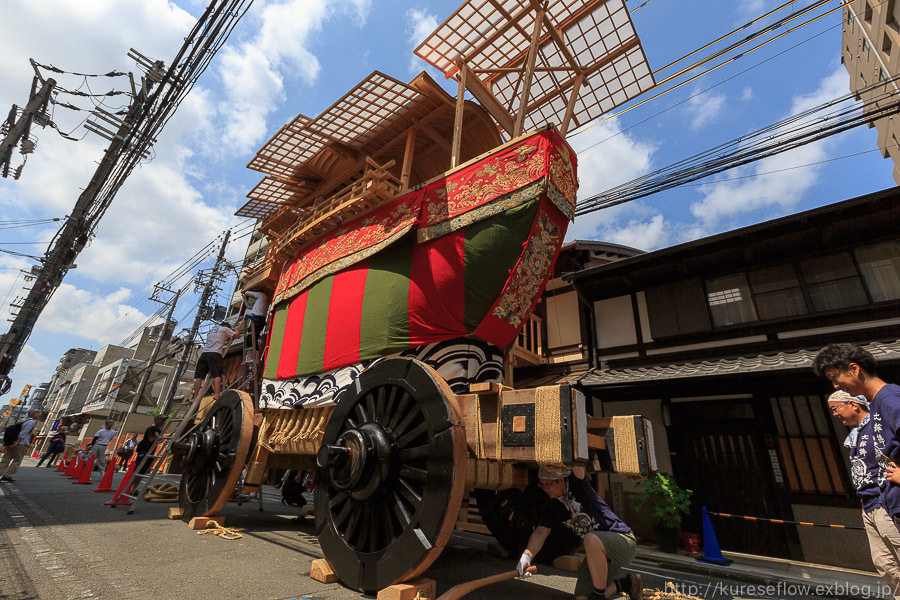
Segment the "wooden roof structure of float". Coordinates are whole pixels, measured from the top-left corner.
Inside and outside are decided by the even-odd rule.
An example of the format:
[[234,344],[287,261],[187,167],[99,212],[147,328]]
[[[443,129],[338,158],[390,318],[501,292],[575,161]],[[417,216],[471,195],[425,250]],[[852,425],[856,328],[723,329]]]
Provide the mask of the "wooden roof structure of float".
[[[244,287],[272,291],[283,263],[308,244],[347,221],[356,218],[415,187],[448,173],[467,161],[545,124],[555,123],[564,137],[573,125],[578,127],[651,88],[655,83],[623,0],[468,0],[416,48],[415,53],[458,83],[457,98],[450,97],[425,71],[406,84],[376,70],[316,118],[300,115],[280,129],[257,153],[247,166],[265,174],[236,215],[258,219],[269,244],[266,258],[249,272]],[[479,102],[464,100],[466,90]]]
[[512,137],[548,123],[556,123],[564,138],[571,125],[581,126],[654,86],[653,76],[623,0],[471,0],[461,6],[414,51],[417,55],[450,77],[455,77],[491,114],[498,124]]

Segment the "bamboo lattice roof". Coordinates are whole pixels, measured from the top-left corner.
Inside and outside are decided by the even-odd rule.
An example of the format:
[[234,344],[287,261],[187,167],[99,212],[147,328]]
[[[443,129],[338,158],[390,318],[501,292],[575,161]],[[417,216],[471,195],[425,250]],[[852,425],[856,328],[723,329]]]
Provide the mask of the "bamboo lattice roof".
[[416,89],[378,71],[376,70],[316,118],[299,115],[279,131],[257,153],[247,167],[268,174],[248,195],[251,200],[235,213],[239,216],[258,218],[266,216],[287,202],[290,197],[310,191],[302,181],[297,182],[296,173],[328,145],[336,142],[355,150],[362,147],[404,114],[411,104],[424,98]]
[[[563,121],[569,93],[580,71],[586,76],[575,104],[573,119],[578,126],[600,116],[654,86],[653,76],[623,0],[548,0],[546,17],[559,34],[577,65],[573,65],[554,40],[545,24],[542,31],[525,122],[528,130],[550,122],[559,123]],[[537,0],[468,0],[416,49],[415,53],[450,77],[456,74],[460,61],[481,78],[511,114],[517,113],[522,82],[521,68],[525,64],[537,15]]]
[[306,182],[294,182],[277,179],[273,177],[264,177],[247,196],[250,200],[236,212],[236,216],[259,219],[267,216],[285,204],[291,204],[291,199],[302,196],[313,190],[313,186]]

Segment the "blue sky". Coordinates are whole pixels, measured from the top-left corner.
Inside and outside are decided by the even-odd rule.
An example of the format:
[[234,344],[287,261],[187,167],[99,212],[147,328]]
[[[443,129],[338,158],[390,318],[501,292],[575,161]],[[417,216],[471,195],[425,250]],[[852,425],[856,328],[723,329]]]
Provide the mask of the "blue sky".
[[[459,6],[454,2],[410,2],[367,0],[257,0],[159,138],[154,159],[135,170],[101,223],[96,236],[45,311],[13,374],[15,394],[25,384],[48,380],[59,357],[70,347],[95,348],[122,341],[157,308],[146,299],[154,285],[223,231],[242,222],[232,215],[261,175],[245,168],[253,153],[296,113],[315,116],[375,69],[407,82],[427,65],[412,54],[413,47]],[[671,93],[569,138],[580,159],[581,197],[589,196],[847,92],[849,77],[840,62],[842,12],[838,11]],[[579,218],[570,229],[569,239],[600,239],[651,250],[891,187],[892,164],[877,152],[773,174],[764,173],[876,149],[876,130],[863,128],[681,188]],[[130,46],[155,59],[170,61],[206,3],[197,1],[129,0],[6,0],[0,22],[0,111],[26,103],[33,73],[27,58],[81,73],[136,70],[126,54]],[[48,129],[34,131],[40,140],[19,181],[0,180],[0,221],[62,217],[70,210],[106,145],[91,133],[78,143],[64,140]],[[775,0],[652,0],[632,15],[653,71],[778,5]],[[53,235],[53,226],[0,229],[0,249],[40,255]],[[24,294],[19,270],[36,262],[0,252],[0,314],[7,318],[9,300]],[[57,109],[53,120],[78,138],[86,134],[79,124],[86,114]],[[188,327],[196,297],[184,299],[174,315]],[[125,80],[90,80],[92,90],[124,89]],[[83,84],[78,76],[58,76],[59,84],[71,90]],[[248,238],[233,243],[229,257],[239,259]],[[454,95],[455,84],[430,71]],[[632,10],[644,0],[630,0]],[[86,108],[87,100],[71,100]]]

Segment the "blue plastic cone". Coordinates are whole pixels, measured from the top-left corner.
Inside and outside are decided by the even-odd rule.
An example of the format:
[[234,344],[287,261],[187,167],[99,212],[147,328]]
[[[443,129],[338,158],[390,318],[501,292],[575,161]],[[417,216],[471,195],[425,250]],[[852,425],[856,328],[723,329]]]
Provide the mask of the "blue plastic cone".
[[720,547],[715,534],[707,508],[703,505],[702,509],[703,537],[704,555],[696,560],[702,562],[726,566],[730,565],[732,561],[725,559],[722,554]]

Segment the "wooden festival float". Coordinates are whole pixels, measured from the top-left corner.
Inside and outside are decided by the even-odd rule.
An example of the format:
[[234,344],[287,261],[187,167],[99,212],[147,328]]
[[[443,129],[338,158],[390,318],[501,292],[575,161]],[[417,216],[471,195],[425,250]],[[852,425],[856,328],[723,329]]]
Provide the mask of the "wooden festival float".
[[[315,524],[324,557],[345,586],[368,593],[422,574],[440,554],[454,528],[464,495],[474,496],[487,526],[508,548],[522,550],[545,495],[533,484],[537,465],[575,466],[645,477],[654,465],[649,424],[642,417],[591,418],[582,392],[568,384],[519,391],[501,386],[504,353],[515,341],[544,290],[575,209],[578,159],[565,140],[568,131],[596,118],[652,86],[653,79],[623,0],[472,0],[463,5],[416,49],[416,54],[459,85],[454,99],[424,71],[407,84],[375,71],[315,119],[299,115],[262,147],[248,166],[265,174],[237,215],[257,218],[269,244],[265,258],[252,266],[245,288],[266,291],[273,299],[261,379],[250,391],[228,390],[201,415],[176,446],[183,474],[179,497],[184,519],[217,514],[237,490],[257,490],[268,468],[316,469]],[[240,369],[240,356],[229,367]]]

